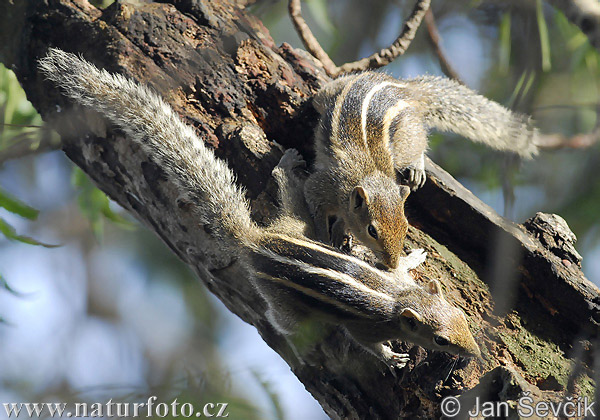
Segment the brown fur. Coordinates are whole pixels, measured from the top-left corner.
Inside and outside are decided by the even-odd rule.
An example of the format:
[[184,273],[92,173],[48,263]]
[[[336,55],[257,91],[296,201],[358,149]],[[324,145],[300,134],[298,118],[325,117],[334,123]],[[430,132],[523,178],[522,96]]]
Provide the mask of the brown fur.
[[[315,222],[316,234],[321,241],[330,242],[337,248],[344,244],[347,234],[351,234],[378,254],[383,263],[392,269],[397,266],[408,225],[404,212],[404,204],[410,190],[405,186],[397,186],[397,173],[408,169],[408,184],[415,190],[425,183],[424,157],[427,147],[427,130],[432,127],[452,131],[501,150],[510,150],[529,158],[538,151],[535,145],[536,132],[527,117],[516,114],[451,80],[443,78],[423,77],[411,80],[397,80],[383,74],[367,72],[341,77],[329,83],[314,97],[313,104],[321,115],[315,138],[316,161],[313,173],[305,184],[305,195]],[[376,236],[369,234],[369,229],[374,230]]]

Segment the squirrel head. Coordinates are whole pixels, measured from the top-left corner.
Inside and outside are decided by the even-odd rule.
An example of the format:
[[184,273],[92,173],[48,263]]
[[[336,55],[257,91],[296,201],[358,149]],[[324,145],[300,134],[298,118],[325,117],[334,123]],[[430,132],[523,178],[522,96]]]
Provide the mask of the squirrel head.
[[400,253],[408,228],[408,222],[404,213],[404,205],[410,189],[384,176],[376,176],[365,179],[361,185],[355,187],[351,193],[349,204],[349,221],[351,233],[355,235],[359,241],[374,251],[386,266],[393,269],[398,267]]
[[415,294],[412,304],[397,308],[396,312],[402,329],[407,339],[425,348],[443,351],[461,356],[481,358],[481,352],[471,332],[463,311],[446,301],[442,293],[440,283],[436,280],[431,280],[425,288],[419,288],[422,292]]

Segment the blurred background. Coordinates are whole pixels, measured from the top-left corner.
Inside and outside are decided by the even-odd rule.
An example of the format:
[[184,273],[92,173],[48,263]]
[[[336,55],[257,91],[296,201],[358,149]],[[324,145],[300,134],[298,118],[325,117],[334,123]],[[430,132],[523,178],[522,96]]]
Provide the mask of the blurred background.
[[[0,180],[0,402],[87,401],[103,402],[109,398],[142,402],[152,395],[169,404],[176,397],[180,403],[229,402],[229,419],[326,419],[326,415],[275,353],[264,344],[254,329],[230,314],[159,241],[109,200],[57,149],[56,135],[40,127],[43,123],[26,98],[12,72],[0,66]],[[542,132],[568,142],[575,136],[585,134],[571,147],[544,151],[536,160],[526,163],[449,135],[432,134],[430,157],[501,214],[521,223],[539,211],[562,215],[578,238],[577,249],[583,256],[583,269],[590,280],[600,283],[600,150],[595,133],[598,116],[600,74],[598,53],[564,16],[541,1],[515,2],[459,1],[432,3],[444,58],[466,85],[513,109],[532,115]],[[369,55],[391,43],[398,36],[403,22],[414,6],[414,1],[304,0],[303,15],[321,43],[338,64]],[[444,73],[424,23],[407,53],[385,68],[386,73],[401,77]],[[302,46],[289,20],[286,1],[260,0],[250,8],[266,24],[277,44],[287,42],[298,48]],[[111,1],[96,1],[98,7],[108,7]],[[7,417],[0,409],[0,420]]]

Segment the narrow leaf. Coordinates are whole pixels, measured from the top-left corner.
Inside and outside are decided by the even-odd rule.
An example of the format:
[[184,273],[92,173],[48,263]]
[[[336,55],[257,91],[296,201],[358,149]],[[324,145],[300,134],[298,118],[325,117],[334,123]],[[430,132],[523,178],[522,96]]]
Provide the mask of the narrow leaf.
[[59,245],[46,244],[36,240],[30,237],[17,234],[15,229],[4,220],[0,218],[0,233],[4,234],[5,237],[9,239],[32,245],[41,246],[45,247],[50,248],[58,247]]
[[503,15],[500,23],[499,32],[499,39],[500,43],[499,48],[499,69],[502,74],[507,74],[509,69],[510,64],[511,46],[511,14],[507,12]]
[[0,275],[0,288],[1,288],[7,291],[11,294],[15,296],[22,297],[26,296],[26,295],[22,293],[15,290],[10,286],[2,275]]
[[24,218],[31,220],[36,220],[39,214],[38,210],[32,207],[27,205],[16,198],[12,196],[5,191],[0,188],[0,206],[10,212],[18,215]]
[[541,48],[542,66],[543,71],[547,72],[551,70],[551,64],[550,45],[548,29],[545,17],[543,13],[543,8],[541,0],[536,0],[536,13],[540,39]]

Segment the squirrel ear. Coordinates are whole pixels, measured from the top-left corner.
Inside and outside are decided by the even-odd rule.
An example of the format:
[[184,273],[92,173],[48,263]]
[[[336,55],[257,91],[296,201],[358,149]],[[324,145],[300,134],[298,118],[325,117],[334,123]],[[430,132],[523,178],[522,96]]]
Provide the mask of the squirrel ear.
[[422,321],[422,318],[420,314],[414,310],[409,308],[404,308],[400,313],[400,315],[409,318],[413,318],[420,322]]
[[441,285],[438,280],[432,279],[428,284],[428,288],[431,294],[436,294],[443,298],[443,294],[442,292]]
[[364,188],[360,186],[356,186],[353,191],[351,197],[352,203],[351,203],[353,208],[356,209],[362,207],[363,203],[369,204],[369,197],[367,193],[364,189]]

